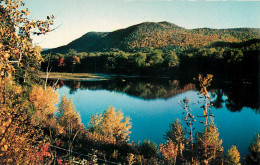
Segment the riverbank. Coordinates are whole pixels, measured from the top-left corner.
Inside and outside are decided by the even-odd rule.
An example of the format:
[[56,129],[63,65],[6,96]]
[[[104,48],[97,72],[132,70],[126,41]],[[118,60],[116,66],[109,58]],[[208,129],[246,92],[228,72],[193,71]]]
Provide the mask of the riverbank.
[[[85,81],[91,81],[106,80],[110,79],[110,77],[106,75],[99,74],[87,73],[68,73],[56,72],[52,72],[48,74],[48,79],[52,79],[67,80]],[[40,78],[45,79],[46,77],[46,73],[44,72],[40,72],[39,75]]]

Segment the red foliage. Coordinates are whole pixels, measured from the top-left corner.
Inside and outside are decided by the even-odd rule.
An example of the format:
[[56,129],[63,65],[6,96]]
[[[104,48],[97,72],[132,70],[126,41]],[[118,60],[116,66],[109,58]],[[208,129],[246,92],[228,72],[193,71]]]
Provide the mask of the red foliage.
[[64,57],[60,59],[58,67],[59,66],[65,66],[65,64]]

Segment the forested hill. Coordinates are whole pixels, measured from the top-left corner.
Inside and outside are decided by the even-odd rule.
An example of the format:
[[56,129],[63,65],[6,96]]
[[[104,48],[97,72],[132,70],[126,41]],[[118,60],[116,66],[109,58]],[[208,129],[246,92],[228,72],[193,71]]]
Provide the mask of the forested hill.
[[191,29],[187,29],[183,28],[171,23],[167,22],[145,22],[140,24],[134,25],[127,28],[118,30],[111,32],[91,32],[87,33],[81,37],[73,41],[67,45],[45,51],[44,53],[66,53],[70,49],[74,49],[78,52],[97,52],[108,51],[112,49],[117,49],[130,52],[138,50],[148,50],[152,48],[160,49],[169,47],[176,48],[182,48],[201,47],[208,46],[213,43],[218,41],[229,42],[239,42],[244,41],[255,38],[260,38],[260,28],[246,28],[224,29],[213,29],[207,28]]

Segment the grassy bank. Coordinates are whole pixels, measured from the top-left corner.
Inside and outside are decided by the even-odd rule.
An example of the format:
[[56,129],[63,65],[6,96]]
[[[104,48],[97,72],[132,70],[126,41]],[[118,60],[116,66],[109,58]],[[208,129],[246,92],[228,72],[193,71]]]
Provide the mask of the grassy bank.
[[[107,76],[102,75],[98,74],[84,73],[69,73],[55,72],[51,72],[50,74],[49,72],[48,79],[52,79],[69,80],[76,80],[80,81],[89,80],[105,80],[110,78]],[[45,79],[46,77],[46,73],[44,72],[40,72],[39,75],[39,77]]]

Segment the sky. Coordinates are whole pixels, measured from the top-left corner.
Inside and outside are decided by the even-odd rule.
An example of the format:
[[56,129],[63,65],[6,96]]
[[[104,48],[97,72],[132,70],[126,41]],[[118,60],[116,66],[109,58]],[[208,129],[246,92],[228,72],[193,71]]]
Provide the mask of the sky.
[[156,22],[167,21],[188,29],[208,27],[220,29],[223,28],[238,28],[243,27],[260,28],[260,1],[201,1],[161,0],[43,0],[24,0],[26,6],[32,14],[28,17],[32,20],[45,20],[48,15],[55,15],[55,22],[53,28],[57,28],[57,29],[43,36],[34,36],[33,39],[35,44],[40,46],[43,48],[53,48],[67,44],[72,41],[91,31],[108,32],[124,28],[144,22]]

